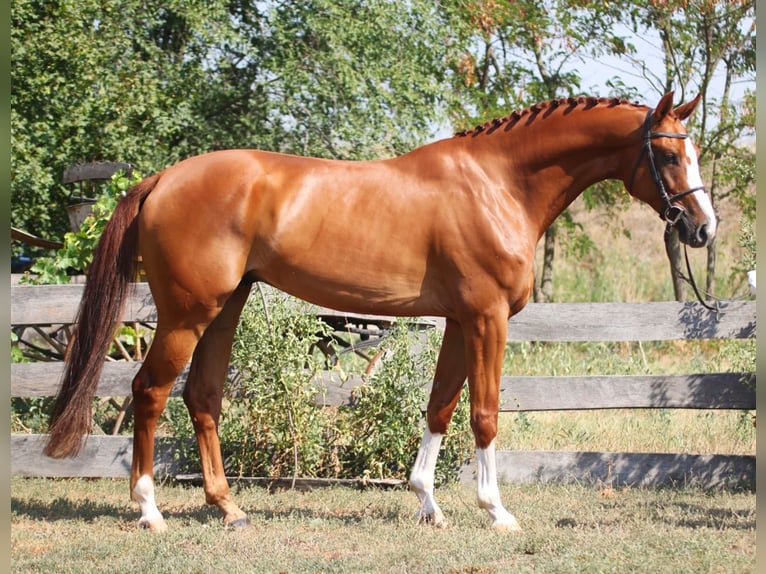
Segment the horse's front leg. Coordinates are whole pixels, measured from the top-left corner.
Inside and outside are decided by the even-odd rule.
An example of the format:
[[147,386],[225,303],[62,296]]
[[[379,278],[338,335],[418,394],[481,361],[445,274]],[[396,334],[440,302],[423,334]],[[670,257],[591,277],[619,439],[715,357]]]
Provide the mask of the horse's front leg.
[[520,527],[514,516],[505,509],[502,503],[498,487],[495,451],[499,403],[499,386],[507,332],[507,309],[494,314],[479,316],[464,325],[464,334],[468,367],[468,380],[471,403],[471,427],[476,441],[477,471],[477,497],[479,506],[487,510],[492,520],[492,527],[497,530],[506,531],[518,531]]
[[421,507],[418,515],[420,522],[444,526],[444,515],[434,499],[434,481],[435,469],[440,446],[459,398],[466,376],[465,354],[462,333],[458,324],[448,319],[438,359],[426,417],[427,425],[410,478],[410,484],[420,500]]

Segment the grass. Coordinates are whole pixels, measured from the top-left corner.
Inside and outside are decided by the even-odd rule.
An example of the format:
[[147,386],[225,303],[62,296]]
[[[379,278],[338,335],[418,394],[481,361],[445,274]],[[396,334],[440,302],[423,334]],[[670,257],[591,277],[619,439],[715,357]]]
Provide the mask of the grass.
[[[611,409],[595,411],[500,413],[498,448],[522,450],[596,450],[619,452],[666,452],[722,454],[755,454],[756,429],[754,411],[658,409],[642,410]],[[739,371],[754,368],[747,365],[748,357],[755,357],[755,341],[674,341],[670,342],[582,343],[521,343],[509,345],[503,372],[507,375],[672,374]]]
[[526,413],[519,414],[507,413],[501,414],[497,441],[499,450],[541,450],[670,453],[688,453],[754,455],[756,434],[753,413],[734,411],[672,411],[664,409],[642,411],[622,409],[611,409],[597,412],[582,411]]
[[235,489],[235,497],[251,518],[252,527],[244,532],[223,529],[217,510],[204,506],[202,489],[169,484],[158,487],[158,501],[168,520],[169,531],[158,536],[136,529],[137,509],[129,500],[127,480],[62,480],[13,478],[11,485],[11,561],[13,572],[116,573],[150,569],[155,572],[287,572],[291,573],[368,572],[470,573],[531,572],[561,573],[568,572],[713,572],[742,574],[755,571],[755,494],[750,492],[704,491],[691,488],[650,490],[638,489],[606,490],[576,485],[558,486],[501,486],[504,501],[525,528],[518,536],[491,532],[487,515],[474,505],[474,490],[456,485],[437,489],[437,496],[450,524],[442,530],[416,524],[414,517],[417,506],[415,495],[404,490],[357,490],[335,487],[306,492],[280,491],[272,493],[258,486]]
[[[584,255],[569,247],[578,243],[564,236],[558,241],[554,270],[553,299],[558,302],[636,302],[673,300],[674,296],[663,236],[664,227],[650,207],[633,200],[626,210],[611,212],[600,210],[588,211],[581,200],[576,200],[569,209],[573,220],[584,227],[594,247]],[[740,244],[741,222],[741,210],[733,201],[720,201],[717,206],[719,217],[719,225],[716,237],[716,269],[713,294],[721,298],[737,297],[747,293],[746,275],[740,268],[746,250]],[[706,250],[688,249],[694,276],[701,287],[705,285]],[[537,263],[542,265],[542,246],[538,244]],[[689,287],[686,292],[691,299],[695,297]]]

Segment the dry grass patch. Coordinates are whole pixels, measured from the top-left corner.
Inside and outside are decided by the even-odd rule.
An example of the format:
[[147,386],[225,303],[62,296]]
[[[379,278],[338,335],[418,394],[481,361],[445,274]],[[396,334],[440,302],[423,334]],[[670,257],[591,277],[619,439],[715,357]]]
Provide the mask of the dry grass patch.
[[136,529],[137,509],[128,501],[127,480],[56,480],[12,479],[12,565],[16,572],[131,572],[146,568],[156,572],[355,572],[457,572],[658,572],[717,572],[742,574],[755,571],[755,494],[748,492],[706,492],[696,489],[601,489],[582,486],[501,486],[504,499],[525,529],[519,536],[491,532],[486,514],[475,506],[473,489],[457,486],[436,489],[449,523],[443,530],[420,526],[415,522],[416,498],[411,492],[325,488],[307,492],[283,491],[271,493],[260,487],[235,488],[237,500],[250,515],[252,527],[244,532],[225,529],[216,510],[204,507],[202,489],[168,484],[159,487],[158,500],[168,520],[169,531],[158,536]]

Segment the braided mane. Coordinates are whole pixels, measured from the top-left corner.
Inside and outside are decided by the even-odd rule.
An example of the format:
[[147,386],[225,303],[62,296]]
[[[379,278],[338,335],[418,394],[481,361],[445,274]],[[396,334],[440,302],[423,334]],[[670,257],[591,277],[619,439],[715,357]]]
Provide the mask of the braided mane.
[[566,113],[578,107],[585,109],[590,109],[598,105],[605,105],[610,107],[623,106],[644,107],[637,102],[630,102],[626,99],[616,98],[607,98],[579,96],[564,98],[541,102],[519,111],[515,111],[508,115],[490,120],[471,129],[457,132],[454,137],[476,136],[482,133],[490,134],[500,127],[504,125],[506,131],[511,129],[521,119],[528,116],[532,120],[542,112],[544,117],[561,107]]

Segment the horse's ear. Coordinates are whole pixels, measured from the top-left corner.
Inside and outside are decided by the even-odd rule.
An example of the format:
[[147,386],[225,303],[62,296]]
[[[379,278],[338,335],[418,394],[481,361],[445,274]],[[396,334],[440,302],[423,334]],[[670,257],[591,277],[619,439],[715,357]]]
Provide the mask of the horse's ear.
[[673,102],[674,92],[670,91],[663,96],[660,101],[655,108],[653,114],[653,119],[655,123],[659,123],[663,119],[672,111],[673,107]]
[[681,121],[685,120],[693,113],[700,101],[701,97],[701,93],[698,93],[696,97],[692,100],[675,108],[674,112]]

